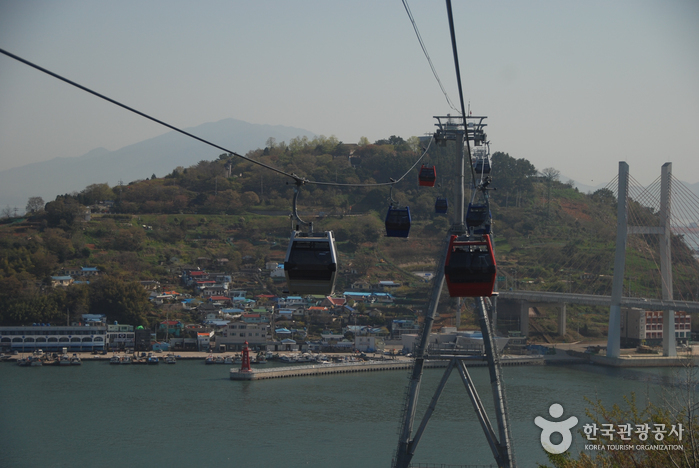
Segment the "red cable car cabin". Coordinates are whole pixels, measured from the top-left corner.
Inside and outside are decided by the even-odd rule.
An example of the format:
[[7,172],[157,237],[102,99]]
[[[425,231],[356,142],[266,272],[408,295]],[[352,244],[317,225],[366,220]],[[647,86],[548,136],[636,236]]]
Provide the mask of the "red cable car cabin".
[[458,237],[452,234],[444,270],[450,297],[479,297],[492,296],[496,277],[496,265],[490,237],[486,235],[476,240],[470,239],[465,236]]
[[422,165],[419,174],[419,186],[434,187],[436,180],[436,170],[435,166],[430,166]]

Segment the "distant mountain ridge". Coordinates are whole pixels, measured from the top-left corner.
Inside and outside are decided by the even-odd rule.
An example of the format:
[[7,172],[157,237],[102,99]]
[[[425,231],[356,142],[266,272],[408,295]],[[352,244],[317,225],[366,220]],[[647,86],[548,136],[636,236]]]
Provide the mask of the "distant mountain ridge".
[[[188,167],[201,161],[216,159],[222,151],[174,131],[112,151],[99,147],[81,156],[70,158],[56,158],[42,162],[34,163],[0,172],[0,207],[17,207],[19,214],[23,212],[29,197],[41,196],[45,202],[53,201],[57,195],[83,190],[86,186],[96,183],[107,183],[111,186],[117,185],[121,179],[125,184],[135,180],[149,178],[152,174],[161,177],[169,173],[178,166]],[[267,141],[271,136],[278,142],[284,141],[288,143],[293,138],[306,136],[313,139],[316,135],[309,131],[299,128],[277,125],[254,124],[231,118],[205,124],[183,130],[242,155],[252,150],[265,147]]]

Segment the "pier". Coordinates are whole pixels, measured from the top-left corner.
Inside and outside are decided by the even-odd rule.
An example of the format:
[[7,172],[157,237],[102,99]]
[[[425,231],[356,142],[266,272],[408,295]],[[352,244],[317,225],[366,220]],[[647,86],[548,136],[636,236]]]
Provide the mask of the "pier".
[[[389,361],[372,361],[341,363],[305,365],[299,366],[290,366],[262,369],[253,369],[248,372],[242,372],[236,368],[230,368],[230,380],[261,380],[268,379],[324,375],[346,373],[398,370],[406,370],[412,368],[413,360],[391,360]],[[507,359],[502,359],[501,364],[505,366],[518,365],[544,365],[543,356],[527,356],[525,357],[514,357]],[[467,367],[487,367],[487,362],[481,356],[465,360]],[[445,368],[448,364],[447,360],[427,360],[423,368]]]

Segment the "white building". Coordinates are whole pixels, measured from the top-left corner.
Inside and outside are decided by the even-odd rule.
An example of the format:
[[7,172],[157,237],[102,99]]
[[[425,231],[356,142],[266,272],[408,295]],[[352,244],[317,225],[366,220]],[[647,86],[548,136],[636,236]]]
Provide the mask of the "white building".
[[222,345],[228,350],[237,351],[241,351],[246,340],[250,347],[263,349],[271,338],[269,325],[262,323],[248,323],[240,321],[236,321],[228,324],[218,330],[215,337],[216,341],[216,345],[219,350]]
[[83,351],[99,351],[104,350],[107,342],[107,326],[102,324],[87,326],[83,325],[65,326],[55,326],[47,325],[8,327],[0,327],[0,349],[7,351],[17,351],[21,353],[29,353],[39,349],[50,352],[61,352],[64,347],[72,352]]
[[385,345],[384,340],[380,338],[375,336],[355,336],[355,348],[360,351],[369,353],[378,352],[383,353]]

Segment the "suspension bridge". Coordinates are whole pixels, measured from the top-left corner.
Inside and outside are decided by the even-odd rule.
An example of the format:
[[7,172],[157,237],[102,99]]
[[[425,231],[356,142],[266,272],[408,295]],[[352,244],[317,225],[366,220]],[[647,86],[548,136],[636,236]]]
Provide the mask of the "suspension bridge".
[[[507,290],[499,292],[499,300],[517,303],[521,333],[526,336],[529,330],[529,305],[534,304],[561,303],[558,319],[558,334],[563,335],[566,329],[566,303],[610,308],[607,356],[618,358],[621,338],[620,314],[622,309],[638,309],[646,311],[662,311],[662,326],[648,324],[648,331],[652,328],[654,338],[662,337],[664,356],[676,356],[676,338],[689,338],[689,330],[682,329],[674,333],[669,331],[676,330],[675,311],[699,313],[699,306],[696,276],[683,274],[679,276],[673,275],[674,269],[687,270],[687,263],[696,262],[699,249],[696,224],[699,219],[699,198],[672,175],[672,163],[665,163],[661,169],[661,176],[645,188],[629,175],[629,166],[624,162],[619,162],[619,175],[605,187],[617,200],[617,235],[614,255],[607,251],[610,262],[609,268],[613,271],[611,284],[607,275],[590,275],[584,269],[590,264],[578,263],[574,256],[560,269],[569,277],[574,275],[598,278],[606,283],[607,294],[516,289]],[[642,252],[651,267],[638,278],[645,287],[635,295],[623,295],[624,290],[630,292],[631,280],[625,271],[626,253],[631,235],[634,248]],[[576,284],[581,290],[596,290],[594,280]],[[683,253],[673,259],[673,245]],[[687,259],[686,251],[694,253]],[[574,282],[568,281],[569,289]]]

